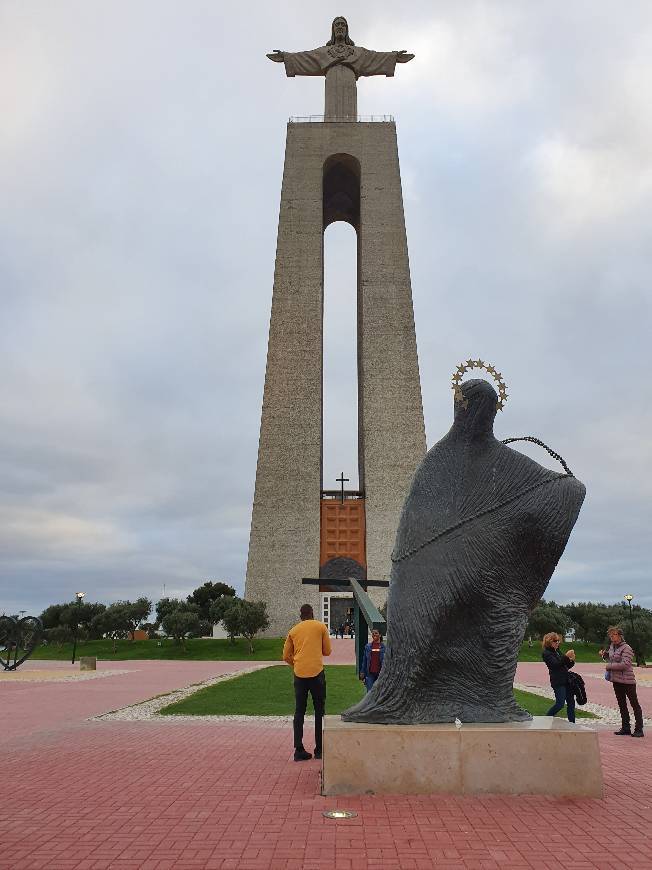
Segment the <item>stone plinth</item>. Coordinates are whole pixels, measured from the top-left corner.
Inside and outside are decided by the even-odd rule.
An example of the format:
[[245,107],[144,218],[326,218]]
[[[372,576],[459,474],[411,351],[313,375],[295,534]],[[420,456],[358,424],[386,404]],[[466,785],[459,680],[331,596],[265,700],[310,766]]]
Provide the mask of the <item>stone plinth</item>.
[[377,793],[528,794],[542,794],[563,797],[602,797],[603,789],[597,731],[553,717],[535,717],[530,723],[464,724],[459,728],[446,724],[420,725],[379,725],[342,722],[338,716],[327,716],[324,721],[322,794],[328,795]]
[[80,671],[96,670],[96,657],[90,656],[83,656],[79,658],[80,667]]

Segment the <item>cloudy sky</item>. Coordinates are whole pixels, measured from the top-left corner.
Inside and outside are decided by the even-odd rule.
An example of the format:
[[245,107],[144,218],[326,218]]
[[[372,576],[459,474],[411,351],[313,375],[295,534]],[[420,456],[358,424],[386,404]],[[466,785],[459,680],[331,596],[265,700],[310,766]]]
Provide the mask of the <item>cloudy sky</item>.
[[[502,369],[511,397],[497,424],[497,436],[535,434],[560,453],[589,490],[582,513],[547,595],[558,600],[619,600],[626,591],[650,607],[651,404],[647,353],[651,331],[652,211],[652,7],[648,2],[427,0],[400,4],[380,0],[339,3],[183,0],[0,0],[0,612],[35,611],[84,589],[91,600],[186,594],[208,578],[243,587],[254,479],[287,116],[323,112],[323,80],[288,78],[264,57],[272,49],[301,50],[325,43],[334,14],[347,15],[355,43],[379,50],[406,49],[417,55],[392,78],[362,79],[357,90],[361,114],[394,114],[397,122],[428,445],[437,442],[451,423],[450,375],[459,361],[478,355]],[[326,243],[326,486],[343,470],[355,481],[355,430],[338,422],[354,414],[354,231],[340,223],[328,229]],[[546,453],[527,452],[547,465]]]

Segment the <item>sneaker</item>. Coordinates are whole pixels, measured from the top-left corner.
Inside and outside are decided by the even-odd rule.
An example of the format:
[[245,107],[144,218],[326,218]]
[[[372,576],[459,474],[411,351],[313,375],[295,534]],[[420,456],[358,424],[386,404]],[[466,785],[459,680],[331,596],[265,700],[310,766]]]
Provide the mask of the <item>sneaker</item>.
[[[322,759],[322,750],[320,749],[315,749],[314,754],[314,758],[317,759]],[[642,736],[642,735],[643,734],[639,735]]]
[[626,728],[622,727],[619,731],[614,732],[615,735],[620,736],[631,736],[631,732],[630,728]]
[[644,737],[644,733],[642,729],[635,729],[633,733],[632,734],[633,737],[640,737],[640,738]]
[[303,761],[310,760],[313,756],[311,754],[304,749],[295,751],[294,756],[294,761]]

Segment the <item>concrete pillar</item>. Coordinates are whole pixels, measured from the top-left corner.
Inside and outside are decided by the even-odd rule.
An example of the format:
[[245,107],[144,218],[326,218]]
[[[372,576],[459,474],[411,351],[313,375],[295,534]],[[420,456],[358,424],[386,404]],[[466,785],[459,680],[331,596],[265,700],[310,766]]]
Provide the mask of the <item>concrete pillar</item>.
[[[298,606],[307,601],[319,617],[319,587],[301,586],[301,577],[319,577],[322,410],[323,233],[325,221],[348,219],[358,231],[358,318],[359,462],[360,486],[365,492],[368,578],[387,579],[399,515],[413,474],[426,449],[395,123],[289,123],[288,127],[258,459],[245,592],[249,600],[265,600],[272,619],[268,635],[284,634],[298,618]],[[342,183],[342,194],[324,203],[324,168],[333,167],[332,184]],[[374,592],[378,601],[385,593]]]

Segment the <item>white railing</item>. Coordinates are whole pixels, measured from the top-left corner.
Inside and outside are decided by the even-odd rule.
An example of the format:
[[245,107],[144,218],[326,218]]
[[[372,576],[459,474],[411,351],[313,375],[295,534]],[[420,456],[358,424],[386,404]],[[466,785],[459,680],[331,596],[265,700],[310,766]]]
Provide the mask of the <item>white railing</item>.
[[337,116],[315,115],[307,116],[295,116],[289,118],[288,123],[296,123],[325,122],[329,123],[346,122],[359,122],[394,123],[394,117],[390,115],[364,116]]

